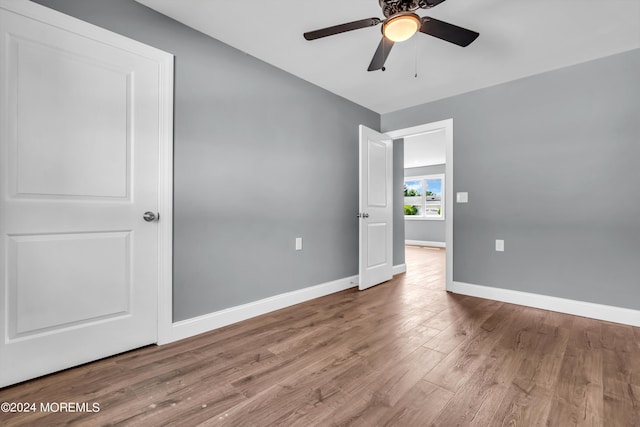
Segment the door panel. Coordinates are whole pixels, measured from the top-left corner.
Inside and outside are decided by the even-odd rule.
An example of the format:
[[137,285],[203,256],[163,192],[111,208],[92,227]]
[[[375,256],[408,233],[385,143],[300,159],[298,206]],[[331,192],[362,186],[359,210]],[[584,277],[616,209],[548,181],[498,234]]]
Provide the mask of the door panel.
[[160,78],[157,61],[112,43],[113,39],[102,40],[0,8],[0,84],[1,114],[0,159],[0,270],[1,290],[0,386],[6,385],[152,343],[157,342],[158,258],[158,223],[142,220],[144,211],[158,211]]
[[[29,114],[15,114],[12,119],[16,132],[14,140],[16,158],[10,161],[17,166],[17,194],[113,197],[127,197],[128,149],[131,95],[129,84],[130,73],[127,69],[119,70],[85,56],[73,55],[61,49],[9,35],[9,61],[8,86],[13,89],[11,111],[23,110]],[[53,140],[50,135],[60,135]]]
[[385,143],[377,141],[367,140],[368,148],[368,181],[367,185],[368,199],[367,206],[385,207],[387,203],[387,187],[386,183],[387,177],[386,164],[387,166],[387,148]]
[[90,196],[95,197],[126,197],[129,159],[128,142],[130,138],[131,93],[129,83],[131,71],[125,68],[118,70],[112,65],[100,64],[94,55],[72,54],[60,48],[47,45],[50,41],[35,42],[7,33],[9,44],[8,78],[9,106],[9,125],[14,131],[11,139],[13,155],[9,163],[15,167],[14,195]]
[[374,268],[383,265],[387,261],[386,250],[386,246],[387,224],[383,223],[369,223],[367,226],[367,250],[368,254],[367,259],[367,268]]
[[392,192],[392,142],[387,136],[360,125],[360,196],[359,200],[360,214],[359,234],[360,238],[359,251],[359,288],[364,289],[379,284],[392,278],[393,257],[392,242],[393,237]]
[[10,236],[9,241],[8,268],[9,278],[9,340],[40,332],[49,332],[73,326],[86,325],[97,320],[129,314],[131,286],[130,276],[131,264],[129,232],[112,233],[87,233],[21,236]]

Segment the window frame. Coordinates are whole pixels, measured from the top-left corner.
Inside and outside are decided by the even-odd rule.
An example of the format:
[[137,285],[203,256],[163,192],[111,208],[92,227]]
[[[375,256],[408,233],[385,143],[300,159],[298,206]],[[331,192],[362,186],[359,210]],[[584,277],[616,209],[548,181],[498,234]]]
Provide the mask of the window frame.
[[[445,173],[439,173],[437,174],[433,174],[414,176],[405,176],[404,178],[403,185],[406,185],[407,181],[421,181],[422,190],[421,191],[421,199],[422,215],[404,215],[404,220],[431,221],[444,221],[446,216],[445,201]],[[439,201],[441,213],[439,216],[425,216],[424,213],[427,207],[426,200],[426,180],[441,179],[441,200]]]

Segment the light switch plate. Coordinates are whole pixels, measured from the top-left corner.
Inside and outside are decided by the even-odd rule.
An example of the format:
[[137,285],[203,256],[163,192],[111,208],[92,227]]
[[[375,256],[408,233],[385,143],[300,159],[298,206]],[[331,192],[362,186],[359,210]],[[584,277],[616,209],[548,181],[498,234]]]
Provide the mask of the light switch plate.
[[457,192],[456,195],[456,202],[459,203],[468,203],[468,192]]
[[302,250],[302,239],[303,238],[299,237],[295,239],[295,248],[297,251]]
[[504,252],[504,240],[498,239],[497,239],[495,243],[495,250],[500,252]]

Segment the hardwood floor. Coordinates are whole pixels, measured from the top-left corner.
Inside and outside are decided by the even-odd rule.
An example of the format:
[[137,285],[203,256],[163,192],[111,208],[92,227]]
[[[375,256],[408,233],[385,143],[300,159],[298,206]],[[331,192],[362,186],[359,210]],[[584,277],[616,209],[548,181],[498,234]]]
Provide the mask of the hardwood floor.
[[408,272],[367,291],[347,290],[162,347],[151,346],[0,390],[0,402],[98,402],[100,412],[0,414],[0,425],[115,425],[328,426],[336,425],[455,426],[640,426],[640,329],[626,326],[443,292],[444,249],[407,247]]

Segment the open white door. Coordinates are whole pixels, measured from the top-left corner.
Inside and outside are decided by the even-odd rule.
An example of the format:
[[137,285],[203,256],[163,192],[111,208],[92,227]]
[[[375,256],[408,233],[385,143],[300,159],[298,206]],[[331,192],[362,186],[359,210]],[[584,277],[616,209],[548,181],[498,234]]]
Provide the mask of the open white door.
[[[159,245],[157,215],[159,208],[159,152],[161,105],[161,75],[158,58],[171,56],[29,2],[1,0],[0,5],[0,315],[0,387],[156,342],[158,326]],[[156,59],[146,56],[152,51]]]
[[361,290],[377,285],[392,278],[393,256],[393,198],[392,194],[393,186],[393,157],[392,140],[387,136],[361,125],[360,124],[359,193],[359,288]]

